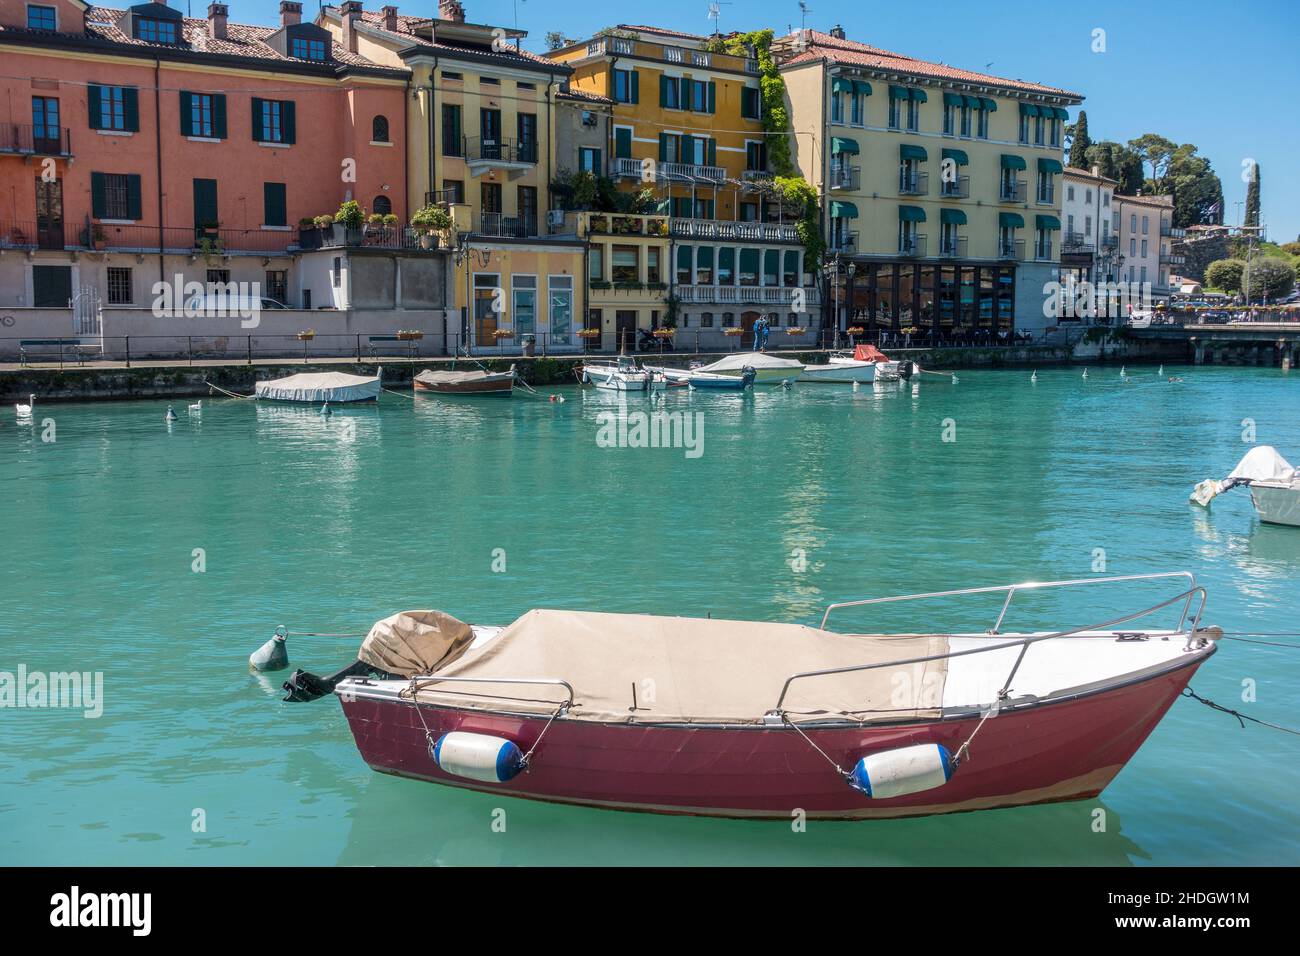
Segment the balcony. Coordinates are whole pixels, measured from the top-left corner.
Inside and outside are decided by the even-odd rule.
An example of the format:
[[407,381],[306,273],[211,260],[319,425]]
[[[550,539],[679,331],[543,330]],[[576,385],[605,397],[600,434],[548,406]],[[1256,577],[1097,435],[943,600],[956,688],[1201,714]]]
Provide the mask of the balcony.
[[1168,223],[1161,222],[1160,235],[1166,238],[1184,238],[1186,235],[1186,229],[1182,228],[1174,227]]
[[449,188],[435,191],[426,191],[424,194],[424,206],[443,205],[449,205],[458,202],[463,202],[463,200],[458,198],[458,190]]
[[525,169],[535,165],[538,160],[538,147],[535,141],[519,141],[507,138],[488,138],[478,136],[463,138],[463,158],[472,167],[491,167]]
[[720,167],[696,164],[669,162],[656,162],[654,168],[656,181],[663,182],[724,182],[727,178],[726,170]]
[[997,258],[1004,260],[1024,261],[1024,240],[1018,239],[1009,240],[999,239],[997,251]]
[[1103,235],[1100,246],[1103,251],[1113,251],[1117,249],[1119,245],[1119,239],[1118,235],[1112,234]]
[[1086,235],[1082,233],[1067,230],[1064,237],[1062,248],[1062,254],[1088,255],[1094,252],[1095,248]]
[[1036,241],[1034,244],[1034,257],[1035,261],[1053,261],[1052,246],[1050,241],[1040,243]]
[[1163,253],[1159,257],[1159,262],[1161,265],[1180,266],[1186,264],[1186,257],[1183,255]]
[[831,166],[828,182],[828,188],[832,190],[840,189],[854,191],[858,190],[859,184],[860,167],[854,166]]
[[953,236],[945,238],[941,237],[939,255],[943,258],[965,258],[967,254],[968,239],[964,236]]
[[962,199],[969,198],[970,192],[970,177],[964,175],[952,180],[941,181],[940,196],[944,198],[953,198]]
[[828,241],[828,248],[831,253],[852,255],[857,253],[859,232],[852,232],[832,233]]
[[55,128],[43,127],[37,129],[32,126],[9,123],[0,123],[0,154],[54,156],[68,157],[72,155],[69,129],[60,127]]
[[160,227],[148,225],[94,223],[90,224],[56,223],[52,224],[6,220],[0,222],[0,249],[97,251],[207,255],[245,254],[284,255],[295,242],[296,233],[284,231],[225,229],[197,229],[190,227]]
[[1040,205],[1055,205],[1055,200],[1054,185],[1049,185],[1045,188],[1040,187],[1036,192],[1036,203]]
[[645,216],[588,212],[578,213],[580,223],[585,219],[587,235],[597,235],[663,237],[668,236],[668,222],[664,216]]
[[927,255],[927,237],[923,235],[902,236],[899,241],[898,252],[900,256],[911,258],[919,258]]
[[910,196],[928,195],[928,173],[901,171],[899,179],[899,194]]
[[751,221],[728,221],[681,218],[675,218],[670,221],[669,229],[672,236],[685,238],[730,241],[767,241],[797,244],[801,242],[796,224],[770,223]]
[[514,238],[534,238],[539,236],[537,216],[506,216],[500,213],[483,212],[478,216],[474,233],[478,236]]
[[773,172],[768,170],[752,169],[747,169],[742,172],[742,178],[745,183],[760,183],[773,181],[775,177]]
[[1017,203],[1022,203],[1026,201],[1026,183],[1022,180],[1010,181],[1002,180],[999,189],[999,198],[1000,202]]
[[747,304],[788,305],[794,301],[796,293],[801,294],[807,305],[818,304],[819,298],[816,287],[744,286],[677,285],[674,291],[682,303],[693,304],[742,305]]

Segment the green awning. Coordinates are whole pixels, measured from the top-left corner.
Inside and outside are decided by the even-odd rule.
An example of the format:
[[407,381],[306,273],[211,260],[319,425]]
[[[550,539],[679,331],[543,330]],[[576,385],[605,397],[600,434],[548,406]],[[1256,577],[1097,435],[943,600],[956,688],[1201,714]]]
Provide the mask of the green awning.
[[964,96],[965,105],[972,109],[976,109],[980,108],[981,101],[979,97],[968,95]]
[[1038,106],[1022,103],[1019,105],[1021,116],[1036,116],[1040,115]]
[[999,226],[1002,228],[1024,228],[1024,220],[1022,216],[1016,213],[1008,212],[1001,212],[999,215]]
[[996,101],[988,98],[981,98],[981,104],[983,109],[989,112],[997,111],[997,105]]
[[872,88],[869,82],[862,80],[853,80],[853,87],[855,94],[867,96],[872,95]]
[[926,92],[923,90],[914,88],[910,90],[910,96],[912,100],[923,103],[928,102],[928,98]]
[[922,162],[928,161],[928,155],[926,149],[919,146],[908,144],[901,144],[900,149],[900,156],[902,160],[914,160]]
[[922,207],[907,205],[899,205],[899,219],[903,221],[914,222],[926,222],[926,212]]
[[909,99],[909,90],[905,87],[894,85],[889,86],[889,96],[894,99],[904,100]]
[[1060,222],[1058,218],[1054,216],[1041,214],[1036,216],[1036,225],[1038,229],[1047,230],[1060,230]]
[[942,148],[942,159],[952,159],[959,165],[969,165],[969,160],[965,151],[960,149],[952,148]]
[[957,209],[943,208],[941,211],[941,222],[945,224],[962,225],[967,225],[967,217],[964,211]]
[[1011,154],[1001,154],[1001,168],[1005,169],[1026,170],[1026,162],[1024,158],[1020,156]]
[[1060,108],[1054,108],[1054,111],[1057,118],[1063,121],[1069,121],[1069,114],[1067,110]]
[[832,81],[832,93],[846,93],[851,95],[854,90],[852,81],[846,78],[836,77]]
[[962,95],[954,92],[943,92],[943,102],[945,106],[952,106],[959,107],[963,105],[964,99]]
[[1040,172],[1050,174],[1058,174],[1063,172],[1062,162],[1053,159],[1040,157],[1038,160],[1038,168]]
[[830,214],[832,218],[838,218],[857,219],[859,214],[855,203],[844,201],[832,201],[830,208]]
[[846,137],[832,137],[831,146],[831,152],[834,154],[842,153],[851,154],[859,154],[859,147],[854,139]]

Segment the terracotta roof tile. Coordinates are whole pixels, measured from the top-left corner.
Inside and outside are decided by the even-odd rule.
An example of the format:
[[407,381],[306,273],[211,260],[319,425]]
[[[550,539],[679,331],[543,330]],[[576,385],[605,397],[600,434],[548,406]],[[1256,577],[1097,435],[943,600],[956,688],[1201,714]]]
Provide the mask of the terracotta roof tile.
[[[429,18],[397,15],[397,31],[387,30],[382,12],[372,11],[362,11],[361,19],[368,30],[401,42],[411,47],[422,47],[433,51],[442,50],[466,52],[505,65],[519,66],[521,60],[530,65],[542,66],[553,72],[569,73],[571,68],[521,47],[499,52],[442,41],[431,42],[415,34],[415,27],[431,24]],[[338,8],[326,5],[322,12],[334,18],[339,16]],[[435,38],[437,20],[433,22]]]

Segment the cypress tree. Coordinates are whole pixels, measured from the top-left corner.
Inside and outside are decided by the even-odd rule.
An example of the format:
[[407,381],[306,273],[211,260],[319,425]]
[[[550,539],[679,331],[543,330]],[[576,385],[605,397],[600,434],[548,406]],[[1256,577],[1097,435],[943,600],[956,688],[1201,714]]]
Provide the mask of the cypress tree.
[[1086,111],[1080,111],[1074,129],[1069,156],[1068,165],[1075,168],[1088,169],[1087,150],[1092,144],[1088,131]]
[[1252,175],[1249,182],[1246,200],[1244,225],[1248,227],[1258,227],[1260,223],[1260,166],[1255,162],[1252,166]]

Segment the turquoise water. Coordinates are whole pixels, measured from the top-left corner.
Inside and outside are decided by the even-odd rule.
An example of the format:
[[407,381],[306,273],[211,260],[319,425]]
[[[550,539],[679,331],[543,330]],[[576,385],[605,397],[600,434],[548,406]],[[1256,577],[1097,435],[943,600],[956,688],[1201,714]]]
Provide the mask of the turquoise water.
[[[1258,439],[1300,460],[1300,378],[1268,369],[1182,368],[1173,384],[1142,368],[1125,384],[1114,369],[1070,370],[962,372],[959,384],[929,377],[915,390],[803,386],[748,396],[669,393],[662,408],[703,413],[703,450],[599,447],[600,412],[618,409],[616,396],[564,387],[565,402],[397,397],[323,418],[310,409],[206,399],[201,417],[164,424],[165,401],[38,406],[36,425],[15,424],[12,409],[0,410],[5,572],[0,578],[0,671],[103,671],[103,717],[85,720],[77,710],[0,710],[0,864],[494,864],[583,863],[1251,864],[1300,862],[1295,740],[1181,699],[1101,800],[892,822],[783,824],[661,817],[507,800],[373,774],[360,760],[335,700],[295,706],[278,701],[281,675],[250,676],[245,661],[280,622],[297,631],[364,632],[375,619],[406,608],[437,607],[474,622],[505,623],[534,605],[815,622],[828,601],[1090,574],[1102,548],[1108,574],[1191,569],[1210,590],[1208,621],[1231,631],[1299,631],[1300,530],[1260,525],[1244,491],[1226,494],[1206,513],[1185,502],[1197,479],[1224,476],[1244,453],[1242,419],[1254,419]],[[1300,650],[1227,642],[1192,683],[1199,693],[1284,725],[1300,723]],[[1009,625],[1081,625],[1136,606],[1151,590],[1124,590],[1108,601],[1088,590],[1016,603]],[[989,626],[998,608],[993,600],[882,612],[863,627],[922,630]],[[325,673],[355,657],[356,639],[296,637],[289,642],[293,665]],[[1246,680],[1256,682],[1257,703],[1240,703]],[[505,808],[505,833],[493,828],[495,808]]]

